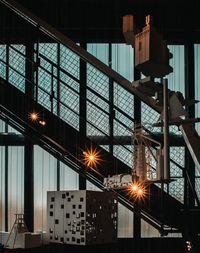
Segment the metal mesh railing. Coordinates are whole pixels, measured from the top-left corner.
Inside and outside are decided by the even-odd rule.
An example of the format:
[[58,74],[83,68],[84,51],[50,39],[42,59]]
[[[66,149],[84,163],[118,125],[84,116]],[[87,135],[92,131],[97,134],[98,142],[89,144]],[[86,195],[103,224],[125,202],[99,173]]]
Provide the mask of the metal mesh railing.
[[[41,22],[38,26],[39,19],[35,21],[30,14],[26,20],[32,20],[33,30],[38,29],[38,43],[43,36],[45,31],[46,36],[50,36],[51,43],[39,43],[34,45],[34,58],[29,60],[34,62],[34,89],[37,94],[36,98],[38,102],[76,129],[79,130],[80,114],[80,86],[82,85],[80,80],[81,72],[80,64],[82,59],[86,65],[86,83],[87,93],[86,97],[87,113],[87,135],[105,136],[109,137],[110,133],[109,127],[110,107],[114,110],[113,129],[114,135],[127,136],[132,136],[132,130],[134,126],[134,98],[131,87],[131,83],[98,62],[93,58],[76,46],[69,40],[61,35],[55,30],[48,31],[46,27]],[[25,54],[25,48],[22,44],[9,46],[8,55],[6,55],[6,47],[1,45],[0,50],[1,61],[0,72],[2,77],[5,78],[7,73],[9,77],[9,82],[24,92],[25,88],[26,75],[25,70],[26,59]],[[130,145],[123,144],[114,139],[114,155],[132,168],[132,149]],[[142,124],[147,125],[151,131],[159,132],[159,128],[153,128],[151,125],[157,121],[159,117],[159,113],[146,104],[143,98],[142,107]],[[171,156],[176,161],[184,155],[175,150]],[[179,175],[179,171],[176,167],[171,165],[171,172],[174,177]],[[113,86],[113,104],[110,104],[110,86],[112,82]],[[171,192],[176,191],[171,186]],[[106,149],[109,146],[105,145]]]
[[[79,112],[80,100],[80,82],[77,75],[72,77],[69,69],[63,69],[55,63],[57,62],[55,51],[51,56],[52,60],[46,58],[51,50],[59,48],[53,43],[53,49],[51,44],[43,44],[39,48],[42,50],[34,53],[39,55],[38,78],[37,88],[38,96],[38,102],[43,106],[53,113],[57,115],[57,108],[59,104],[59,117],[78,130],[80,118]],[[110,79],[92,66],[88,65],[91,71],[86,70],[88,75],[87,80],[87,136],[102,136],[109,137],[109,124],[110,110],[109,91]],[[115,112],[115,117],[113,120],[113,130],[114,136],[130,136],[132,139],[132,130],[134,126],[134,122],[133,117],[134,113],[133,96],[116,82],[114,84],[114,104],[112,105]],[[14,75],[12,80],[9,75],[9,79],[12,84],[24,92],[25,86],[25,56],[19,54],[18,51],[14,52],[14,46],[9,50],[11,57],[9,54],[9,60],[15,57],[15,61],[10,66]],[[132,149],[131,145],[120,144],[119,138],[117,142],[114,139],[114,145],[113,154],[132,169]],[[183,199],[183,184],[180,183],[181,176],[181,169],[171,162],[171,176],[177,180],[170,185],[170,194],[182,201]],[[154,123],[159,118],[159,114],[145,104],[142,104],[142,118],[145,125],[148,123],[152,131],[151,123]],[[170,153],[172,160],[177,161],[180,165],[184,158],[184,150],[179,148],[175,149]],[[3,48],[1,58],[6,66],[6,61],[5,48]],[[24,55],[24,49],[19,46],[15,48],[20,51]],[[108,149],[109,146],[105,145],[101,147]],[[77,66],[77,60],[75,60],[75,66]],[[35,56],[35,63],[38,61]],[[5,78],[5,73],[1,76]],[[16,63],[19,58],[19,64]],[[59,86],[59,95],[58,92],[58,84]]]
[[0,59],[2,59],[2,61],[0,65],[0,76],[5,79],[6,79],[6,63],[5,65],[6,59],[6,45],[0,45]]
[[13,48],[9,47],[8,60],[9,69],[8,73],[9,79],[8,79],[10,83],[19,89],[23,92],[25,92],[25,46],[21,45],[13,45]]

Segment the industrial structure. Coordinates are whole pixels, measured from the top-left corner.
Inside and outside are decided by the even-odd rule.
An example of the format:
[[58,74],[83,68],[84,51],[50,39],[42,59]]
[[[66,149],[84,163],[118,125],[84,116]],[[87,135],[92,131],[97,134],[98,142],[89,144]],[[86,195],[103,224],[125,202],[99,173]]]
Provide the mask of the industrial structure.
[[[200,184],[199,89],[200,35],[199,31],[200,25],[194,14],[190,20],[185,18],[189,5],[175,0],[173,4],[151,0],[147,1],[94,1],[86,0],[46,1],[0,0],[0,20],[1,24],[0,47],[0,133],[0,242],[3,248],[9,251],[15,250],[8,243],[14,231],[14,247],[19,231],[22,248],[34,248],[35,252],[54,252],[58,249],[62,252],[68,250],[105,252],[106,249],[113,253],[128,250],[139,252],[200,252]],[[198,1],[191,1],[191,9],[196,13],[199,5]],[[22,223],[26,230],[20,230]]]

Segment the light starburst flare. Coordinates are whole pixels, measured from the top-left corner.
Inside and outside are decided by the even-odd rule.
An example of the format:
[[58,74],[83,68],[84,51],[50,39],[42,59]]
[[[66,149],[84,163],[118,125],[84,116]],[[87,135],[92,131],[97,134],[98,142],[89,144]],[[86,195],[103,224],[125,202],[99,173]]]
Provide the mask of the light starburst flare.
[[128,190],[128,194],[131,198],[132,197],[136,199],[144,199],[146,195],[146,189],[143,183],[136,182],[132,182],[128,187],[127,192]]
[[35,112],[30,112],[28,116],[31,121],[37,121],[39,118],[39,113]]
[[91,148],[86,151],[83,151],[83,160],[84,164],[88,167],[92,167],[96,168],[97,164],[99,164],[101,160],[100,151],[99,151],[95,149]]

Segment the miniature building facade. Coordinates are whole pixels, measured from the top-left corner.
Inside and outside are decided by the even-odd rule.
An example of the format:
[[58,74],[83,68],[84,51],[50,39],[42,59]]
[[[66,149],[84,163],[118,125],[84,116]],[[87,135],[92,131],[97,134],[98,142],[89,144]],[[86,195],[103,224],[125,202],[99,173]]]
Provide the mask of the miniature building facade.
[[111,192],[100,192],[94,191],[80,190],[78,191],[51,191],[47,193],[47,237],[49,242],[60,243],[83,245],[107,243],[116,241],[117,235],[117,197],[115,193]]

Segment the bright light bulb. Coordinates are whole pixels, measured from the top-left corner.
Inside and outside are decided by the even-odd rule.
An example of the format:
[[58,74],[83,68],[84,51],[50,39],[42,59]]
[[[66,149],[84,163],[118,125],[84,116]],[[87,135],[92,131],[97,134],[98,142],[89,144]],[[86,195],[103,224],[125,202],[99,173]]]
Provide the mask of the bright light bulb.
[[138,188],[137,184],[134,184],[131,186],[133,191],[137,191],[138,189]]
[[138,189],[137,193],[138,195],[142,195],[143,194],[143,190],[141,188],[139,189]]
[[38,113],[34,112],[30,113],[29,116],[30,120],[35,121],[38,119]]
[[146,194],[146,190],[143,184],[138,182],[134,182],[130,185],[129,185],[128,189],[126,190],[128,190],[128,194],[133,197],[137,199],[142,199],[144,198]]
[[95,168],[98,162],[99,164],[100,159],[101,160],[100,158],[99,151],[94,150],[90,149],[92,150],[88,150],[87,152],[85,151],[83,152],[84,158],[83,157],[84,163],[87,164],[85,165],[89,167],[90,166],[94,166]]
[[90,161],[94,161],[95,159],[94,155],[90,155],[89,158]]

